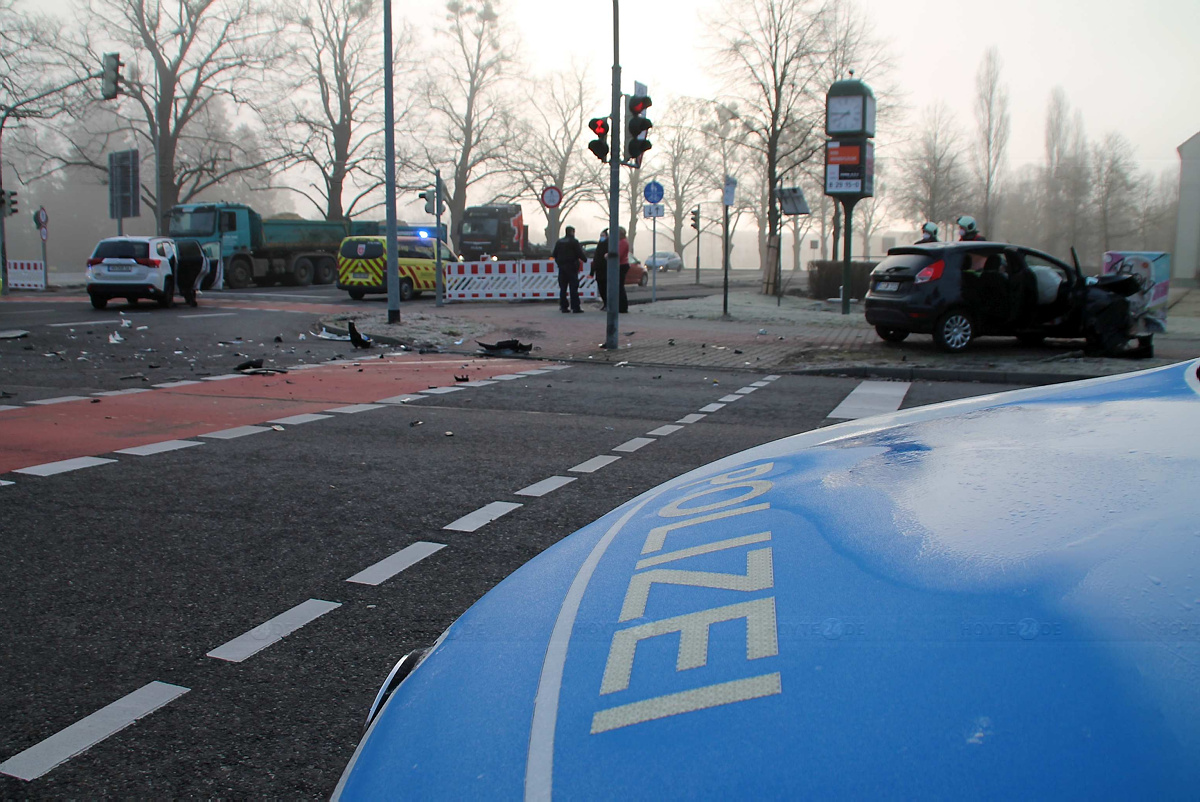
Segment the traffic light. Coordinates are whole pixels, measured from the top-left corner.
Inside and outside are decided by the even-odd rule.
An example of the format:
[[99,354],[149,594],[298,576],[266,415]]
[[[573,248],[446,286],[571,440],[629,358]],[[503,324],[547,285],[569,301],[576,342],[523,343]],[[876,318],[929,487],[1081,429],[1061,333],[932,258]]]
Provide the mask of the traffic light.
[[436,215],[436,195],[434,190],[430,190],[419,193],[419,197],[425,201],[425,210],[429,215]]
[[107,100],[116,98],[119,93],[120,71],[122,64],[118,53],[107,53],[103,55],[102,86],[102,98]]
[[647,132],[653,125],[651,121],[645,117],[646,110],[652,106],[651,97],[644,95],[635,95],[629,97],[627,105],[627,122],[625,131],[624,160],[640,168],[643,154],[652,147],[651,143],[646,137]]
[[699,206],[691,211],[691,227],[696,230],[700,230],[700,208]]
[[589,150],[602,162],[606,162],[610,151],[608,142],[608,138],[610,131],[610,127],[608,118],[594,118],[589,123],[589,127],[595,134],[597,138],[589,143]]
[[12,216],[18,213],[18,192],[5,190],[3,193],[3,212],[5,217]]

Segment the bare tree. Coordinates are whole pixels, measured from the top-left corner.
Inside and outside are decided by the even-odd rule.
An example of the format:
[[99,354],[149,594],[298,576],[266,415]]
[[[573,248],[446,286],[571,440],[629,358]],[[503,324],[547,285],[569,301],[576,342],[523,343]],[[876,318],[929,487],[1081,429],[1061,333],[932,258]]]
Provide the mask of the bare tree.
[[980,219],[984,231],[994,238],[999,238],[995,229],[996,216],[995,211],[998,183],[1002,174],[1011,126],[1007,89],[1000,82],[1001,62],[998,49],[994,46],[986,51],[979,67],[976,77],[975,117],[977,126],[974,153],[974,167],[982,203]]
[[[819,147],[820,102],[817,95],[826,88],[818,85],[823,54],[820,37],[823,21],[818,4],[809,0],[725,0],[718,17],[711,22],[716,39],[719,70],[729,95],[742,101],[743,111],[734,115],[738,126],[746,132],[746,145],[761,154],[763,169],[762,183],[767,191],[767,237],[772,240],[780,234],[780,216],[774,193],[783,174],[812,157]],[[760,261],[764,293],[773,290],[774,265]]]
[[[103,173],[107,168],[102,146],[131,134],[155,154],[157,169],[143,185],[143,195],[155,212],[157,230],[165,230],[169,208],[231,178],[278,164],[278,159],[244,140],[245,129],[228,126],[222,131],[206,123],[222,113],[214,108],[220,100],[256,112],[266,70],[278,57],[280,41],[267,23],[267,16],[249,0],[196,0],[181,3],[159,0],[86,0],[79,12],[78,42],[62,44],[61,53],[77,56],[74,67],[79,75],[93,74],[101,60],[100,40],[116,44],[126,65],[120,92],[129,97],[110,118],[115,124],[91,139],[68,141],[64,150],[56,152],[52,146],[42,151],[47,163],[54,167],[79,166]],[[182,169],[178,158],[185,152],[191,155]],[[105,116],[84,113],[93,121]],[[210,140],[215,134],[224,137],[218,143]],[[85,102],[92,110],[98,104]]]
[[66,81],[56,49],[58,21],[48,16],[27,13],[18,7],[17,0],[0,0],[0,135],[23,119],[48,119],[62,111],[64,96],[54,90]]
[[888,182],[886,176],[885,162],[876,161],[876,171],[873,197],[862,200],[855,207],[856,214],[854,218],[859,224],[862,238],[863,252],[863,258],[869,260],[871,256],[871,240],[882,225],[884,221],[888,204]]
[[896,194],[896,201],[902,214],[917,224],[926,221],[945,223],[957,217],[967,197],[968,180],[959,145],[959,133],[951,114],[941,102],[926,108],[917,135],[910,144],[904,157],[902,189]]
[[1108,251],[1125,240],[1129,240],[1136,231],[1135,206],[1135,177],[1136,163],[1130,143],[1120,133],[1110,132],[1094,149],[1096,218],[1099,231],[1099,244],[1102,251]]
[[[374,0],[313,0],[306,6],[281,10],[294,44],[280,95],[287,100],[278,107],[266,129],[291,170],[308,179],[305,185],[289,187],[327,220],[343,220],[371,205],[367,199],[383,185],[382,137],[384,122],[381,6]],[[394,53],[403,53],[411,44],[411,32],[403,25],[395,39]],[[403,57],[393,61],[404,66]]]
[[1091,190],[1091,156],[1081,114],[1077,109],[1073,114],[1065,93],[1060,86],[1054,88],[1048,105],[1046,124],[1046,159],[1041,196],[1043,201],[1041,246],[1053,252],[1062,252],[1073,246],[1084,248],[1089,232],[1088,220]]
[[665,162],[662,179],[667,189],[667,204],[672,220],[672,236],[673,250],[682,256],[684,248],[684,225],[690,218],[690,211],[698,205],[705,180],[710,171],[708,167],[709,152],[702,144],[700,129],[707,105],[692,99],[682,99],[671,105],[658,128],[659,156],[656,160]]
[[494,2],[483,0],[478,5],[452,0],[447,5],[446,27],[438,32],[443,44],[435,48],[432,67],[426,85],[425,98],[434,119],[433,129],[425,147],[430,164],[447,163],[452,164],[450,196],[447,200],[452,231],[458,232],[470,187],[505,172],[504,155],[514,134],[509,101],[504,92],[504,85],[516,48],[511,35],[503,28]]
[[[582,69],[577,66],[568,71],[558,72],[531,82],[525,89],[530,101],[526,106],[536,110],[532,118],[517,123],[521,135],[510,142],[502,158],[509,172],[506,192],[511,198],[528,200],[546,215],[545,238],[550,247],[559,239],[562,222],[580,205],[596,199],[595,172],[581,154],[585,149],[583,141],[589,133],[587,126],[590,111],[598,104]],[[545,208],[540,201],[541,191],[548,186],[557,186],[562,192],[562,203],[556,208]]]

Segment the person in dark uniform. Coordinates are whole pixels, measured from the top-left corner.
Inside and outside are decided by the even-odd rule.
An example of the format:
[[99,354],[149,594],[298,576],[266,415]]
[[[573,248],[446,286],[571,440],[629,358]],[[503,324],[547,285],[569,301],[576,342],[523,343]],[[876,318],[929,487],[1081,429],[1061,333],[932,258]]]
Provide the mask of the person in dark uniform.
[[580,243],[575,237],[575,230],[573,226],[565,226],[565,236],[559,239],[554,247],[552,256],[556,264],[559,288],[560,311],[564,313],[572,312],[581,313],[579,293],[579,271],[586,259],[586,255]]
[[922,237],[916,244],[934,243],[938,241],[938,227],[936,223],[930,222],[926,222],[921,228]]
[[977,223],[973,217],[963,215],[958,218],[956,222],[959,228],[959,241],[986,241],[986,237],[978,229]]
[[597,245],[594,250],[591,266],[591,274],[596,279],[598,296],[600,300],[600,310],[605,310],[607,301],[607,265],[608,243],[608,231],[606,228],[600,235]]

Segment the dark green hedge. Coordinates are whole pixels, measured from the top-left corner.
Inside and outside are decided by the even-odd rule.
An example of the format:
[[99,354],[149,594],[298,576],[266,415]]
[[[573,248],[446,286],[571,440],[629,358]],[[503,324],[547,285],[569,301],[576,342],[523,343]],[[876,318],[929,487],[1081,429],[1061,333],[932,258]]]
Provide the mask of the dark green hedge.
[[[842,281],[844,261],[814,260],[809,263],[808,285],[810,297],[820,299],[837,298]],[[869,275],[878,262],[851,261],[851,273],[850,298],[860,299],[864,297],[869,287]]]

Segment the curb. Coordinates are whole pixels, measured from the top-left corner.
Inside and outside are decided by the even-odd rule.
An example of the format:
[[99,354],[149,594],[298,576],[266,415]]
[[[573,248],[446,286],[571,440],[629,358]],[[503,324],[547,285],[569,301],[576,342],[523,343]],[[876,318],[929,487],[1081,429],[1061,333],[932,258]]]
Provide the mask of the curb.
[[854,377],[871,377],[911,381],[925,380],[1027,385],[1046,385],[1091,379],[1114,374],[1065,374],[1055,373],[945,368],[909,368],[847,365],[839,367],[810,368],[785,371],[790,375],[824,375]]

